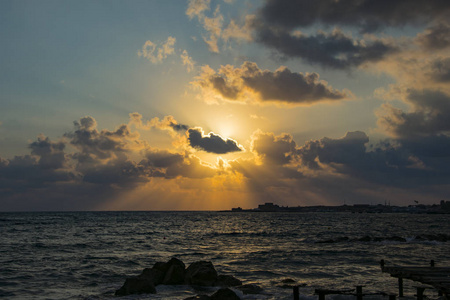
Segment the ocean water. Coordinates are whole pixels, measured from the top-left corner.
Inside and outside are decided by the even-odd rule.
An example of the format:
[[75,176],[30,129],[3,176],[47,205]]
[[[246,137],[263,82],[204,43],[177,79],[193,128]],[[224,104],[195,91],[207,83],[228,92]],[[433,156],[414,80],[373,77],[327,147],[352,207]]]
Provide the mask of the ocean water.
[[[60,213],[0,213],[0,297],[7,299],[181,299],[201,293],[213,293],[215,288],[205,288],[199,291],[189,286],[157,286],[158,295],[135,295],[119,298],[114,296],[115,290],[121,287],[126,277],[137,275],[146,267],[151,267],[157,261],[168,261],[172,256],[180,259],[187,265],[198,260],[208,260],[212,262],[220,274],[234,275],[245,283],[255,283],[264,289],[264,294],[240,296],[244,299],[292,299],[292,289],[282,287],[281,280],[289,278],[304,286],[300,288],[301,299],[318,299],[313,294],[315,288],[341,289],[364,285],[364,292],[396,292],[397,280],[380,271],[379,260],[385,259],[387,265],[428,265],[433,258],[438,266],[450,266],[450,242],[437,241],[431,235],[450,235],[450,215],[318,213],[234,213],[212,212],[64,212]],[[415,283],[405,280],[405,294],[412,297]],[[336,299],[354,298],[347,296],[329,296]]]

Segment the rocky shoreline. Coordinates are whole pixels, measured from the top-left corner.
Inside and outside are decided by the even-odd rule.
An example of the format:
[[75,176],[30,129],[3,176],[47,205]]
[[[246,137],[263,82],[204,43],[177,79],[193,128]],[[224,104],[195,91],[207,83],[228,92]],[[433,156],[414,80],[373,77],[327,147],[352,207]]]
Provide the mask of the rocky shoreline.
[[124,296],[132,294],[157,294],[156,286],[161,285],[187,285],[201,287],[220,287],[213,295],[199,295],[186,298],[185,300],[199,299],[204,300],[210,299],[215,300],[234,300],[240,298],[232,288],[239,291],[243,294],[258,294],[263,292],[262,288],[253,284],[244,284],[238,279],[231,275],[219,275],[211,261],[199,261],[191,263],[188,267],[180,260],[176,258],[172,258],[167,262],[156,262],[152,268],[145,268],[139,275],[127,278],[121,288],[115,291],[115,296]]

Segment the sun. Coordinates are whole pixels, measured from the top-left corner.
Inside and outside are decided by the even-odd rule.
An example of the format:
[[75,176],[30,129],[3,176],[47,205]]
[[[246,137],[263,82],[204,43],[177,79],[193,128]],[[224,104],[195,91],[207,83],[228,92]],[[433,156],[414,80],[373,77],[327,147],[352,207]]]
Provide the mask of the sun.
[[232,138],[233,134],[235,134],[236,130],[236,125],[231,122],[223,122],[219,124],[218,124],[216,129],[218,134],[222,136],[224,138]]

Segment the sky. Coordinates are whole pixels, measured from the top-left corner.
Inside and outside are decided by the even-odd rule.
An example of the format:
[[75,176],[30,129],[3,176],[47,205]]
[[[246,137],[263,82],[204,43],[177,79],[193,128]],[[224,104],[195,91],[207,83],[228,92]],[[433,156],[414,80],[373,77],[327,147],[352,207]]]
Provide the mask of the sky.
[[104,1],[64,0],[18,1],[2,0],[0,6],[0,211],[145,210],[220,210],[234,207],[253,208],[262,203],[271,202],[284,206],[374,204],[409,205],[417,203],[433,204],[450,198],[450,2],[446,0],[274,0]]

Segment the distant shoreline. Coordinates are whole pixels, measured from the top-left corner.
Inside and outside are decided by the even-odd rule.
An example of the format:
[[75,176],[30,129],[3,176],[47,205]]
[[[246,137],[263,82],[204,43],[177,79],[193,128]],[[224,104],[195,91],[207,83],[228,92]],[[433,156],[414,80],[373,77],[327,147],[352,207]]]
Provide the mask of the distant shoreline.
[[439,204],[428,205],[420,204],[405,206],[396,206],[377,204],[379,205],[359,204],[335,206],[325,206],[321,205],[315,206],[299,206],[295,207],[281,206],[269,202],[264,204],[260,204],[257,208],[249,209],[242,209],[241,207],[233,208],[230,210],[219,211],[222,212],[328,212],[367,213],[414,213],[437,214],[450,214],[450,201],[446,201],[442,200]]

